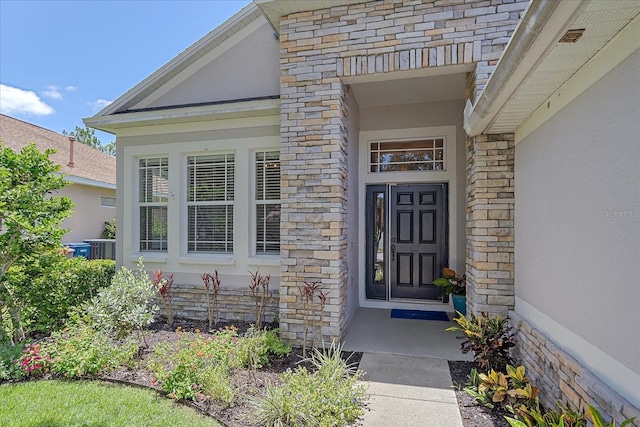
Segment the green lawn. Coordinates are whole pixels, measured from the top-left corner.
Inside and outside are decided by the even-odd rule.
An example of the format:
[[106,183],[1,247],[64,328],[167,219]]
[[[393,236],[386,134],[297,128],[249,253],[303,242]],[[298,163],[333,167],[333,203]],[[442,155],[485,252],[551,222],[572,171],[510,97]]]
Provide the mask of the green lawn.
[[23,383],[0,385],[0,426],[24,427],[46,427],[79,426],[95,427],[118,426],[195,426],[221,427],[214,419],[203,416],[196,411],[178,404],[160,396],[151,390],[146,390],[94,381],[31,381]]

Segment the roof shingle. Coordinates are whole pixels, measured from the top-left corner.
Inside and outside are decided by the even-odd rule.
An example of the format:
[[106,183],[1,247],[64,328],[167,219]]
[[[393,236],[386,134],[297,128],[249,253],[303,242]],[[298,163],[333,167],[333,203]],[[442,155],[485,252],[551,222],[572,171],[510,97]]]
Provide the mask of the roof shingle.
[[76,141],[74,145],[73,167],[68,166],[70,158],[70,143],[67,137],[50,130],[5,115],[0,113],[0,142],[16,151],[20,151],[25,146],[33,141],[41,152],[47,149],[55,149],[56,153],[50,156],[51,160],[62,167],[61,172],[65,175],[97,181],[114,185],[116,181],[116,159],[98,150]]

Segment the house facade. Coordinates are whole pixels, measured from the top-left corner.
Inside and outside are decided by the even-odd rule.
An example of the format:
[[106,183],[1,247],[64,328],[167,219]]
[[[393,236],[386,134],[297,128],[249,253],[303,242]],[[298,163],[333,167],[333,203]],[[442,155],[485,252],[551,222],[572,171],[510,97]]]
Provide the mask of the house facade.
[[[117,135],[118,178],[118,264],[132,266],[141,255],[149,268],[175,273],[177,291],[174,299],[179,315],[206,317],[201,274],[216,269],[222,277],[222,317],[252,319],[248,270],[271,276],[269,319],[278,318],[283,336],[293,341],[303,338],[304,318],[300,286],[315,282],[328,294],[323,317],[325,339],[341,339],[358,307],[448,310],[431,283],[446,266],[468,275],[467,307],[470,312],[509,315],[518,327],[520,356],[534,377],[550,389],[550,407],[560,396],[582,406],[595,401],[611,415],[636,414],[640,405],[640,343],[633,304],[640,302],[638,248],[638,77],[631,71],[638,66],[638,3],[633,1],[493,1],[433,0],[364,2],[356,0],[296,1],[256,0],[85,123]],[[609,265],[632,280],[602,287]],[[614,289],[629,298],[609,302],[597,297]],[[599,158],[615,168],[592,168]],[[635,317],[635,323],[620,321],[617,313]],[[597,263],[603,253],[608,265]]]
[[116,216],[116,163],[115,158],[78,142],[72,142],[66,137],[53,131],[4,115],[0,115],[0,142],[17,152],[30,143],[35,143],[40,152],[49,149],[57,150],[49,157],[54,163],[61,166],[61,172],[69,184],[58,191],[57,195],[69,197],[75,204],[72,214],[62,222],[61,227],[69,230],[63,238],[63,243],[82,242],[86,239],[101,239],[105,221],[110,223]]

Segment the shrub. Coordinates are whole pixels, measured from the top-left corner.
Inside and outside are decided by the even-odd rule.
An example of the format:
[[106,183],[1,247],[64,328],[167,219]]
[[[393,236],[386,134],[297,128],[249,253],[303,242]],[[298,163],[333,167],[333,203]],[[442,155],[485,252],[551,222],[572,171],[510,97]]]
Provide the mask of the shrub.
[[98,330],[91,325],[80,322],[62,331],[52,334],[53,343],[45,346],[51,360],[49,369],[52,374],[70,378],[93,376],[116,369],[121,366],[131,365],[139,349],[137,342],[130,338],[120,341],[114,340],[103,332]]
[[100,290],[98,296],[93,298],[87,308],[87,312],[94,322],[97,328],[118,338],[123,338],[135,330],[139,330],[143,338],[142,328],[153,322],[154,314],[159,307],[152,304],[156,291],[149,278],[140,259],[138,263],[136,273],[124,267],[117,271],[110,286]]
[[254,415],[256,424],[262,426],[340,426],[352,423],[364,413],[363,407],[367,400],[365,385],[356,383],[363,373],[356,370],[340,357],[340,346],[333,345],[325,353],[315,349],[309,361],[317,370],[310,373],[304,366],[300,366],[294,371],[288,371],[282,374],[280,386],[268,386],[263,396],[255,399],[253,403],[255,411]]
[[508,318],[502,319],[498,316],[489,319],[484,312],[481,317],[477,317],[472,313],[468,319],[461,315],[453,320],[460,326],[448,328],[447,331],[460,331],[464,334],[461,348],[463,353],[473,352],[474,359],[481,369],[487,371],[492,369],[496,371],[504,371],[507,365],[513,364],[513,360],[509,354],[509,349],[515,346],[515,341],[514,334],[510,333],[512,329],[508,324]]
[[[30,258],[21,269],[12,269],[7,275],[7,279],[15,284],[14,288],[18,290],[17,295],[23,303],[22,317],[25,333],[47,333],[61,328],[68,317],[68,312],[73,308],[82,304],[97,294],[98,290],[109,285],[115,272],[115,262],[111,260],[88,260],[82,257],[66,258],[55,250]],[[30,284],[28,286],[17,286],[18,283]]]
[[104,227],[102,233],[102,238],[107,239],[116,239],[116,219],[114,218],[113,217],[112,221],[105,221],[104,223]]
[[[237,340],[237,331],[233,328],[225,328],[218,331],[212,336],[206,336],[198,332],[194,333],[183,333],[177,344],[173,347],[167,344],[157,344],[154,349],[154,357],[147,365],[147,369],[154,374],[155,379],[171,398],[197,400],[205,388],[216,393],[220,393],[223,397],[222,401],[229,398],[226,389],[230,389],[229,375],[222,375],[231,366],[231,356]],[[211,370],[217,366],[221,366],[220,371]]]
[[543,411],[538,408],[530,408],[520,407],[517,411],[517,418],[505,417],[512,427],[587,427],[587,418],[585,413],[577,410],[568,403],[564,405],[558,404],[557,410]]
[[277,330],[257,330],[251,327],[244,335],[237,340],[236,347],[234,354],[234,361],[236,366],[246,368],[258,369],[268,364],[270,355],[280,357],[288,355],[291,351],[291,347],[285,344],[277,335]]
[[23,346],[20,344],[13,346],[7,343],[0,343],[0,382],[11,380],[16,380],[21,379],[24,375],[19,363],[16,362],[21,357],[23,350]]
[[20,365],[27,376],[39,376],[46,373],[67,378],[74,378],[92,376],[107,372],[122,366],[130,366],[138,352],[138,344],[132,339],[118,341],[114,340],[83,319],[75,318],[68,327],[61,331],[53,333],[51,337],[44,341],[32,345],[26,348],[20,360]]
[[477,402],[484,406],[491,408],[497,408],[505,409],[513,413],[517,413],[515,408],[538,408],[538,388],[531,385],[528,378],[525,375],[525,370],[524,366],[514,367],[507,365],[507,374],[492,370],[486,374],[482,373],[478,374],[474,368],[469,377],[469,382],[464,390],[475,398]]
[[[594,427],[616,427],[616,420],[612,420],[608,423],[606,423],[601,415],[597,409],[589,404],[589,406],[587,413],[594,425]],[[635,417],[624,420],[621,422],[620,427],[624,427],[631,424],[635,421]]]

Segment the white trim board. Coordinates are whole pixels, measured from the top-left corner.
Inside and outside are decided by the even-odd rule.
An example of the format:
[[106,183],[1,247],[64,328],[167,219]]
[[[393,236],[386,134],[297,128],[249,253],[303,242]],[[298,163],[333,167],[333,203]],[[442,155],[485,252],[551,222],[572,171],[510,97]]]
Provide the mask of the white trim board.
[[549,338],[557,345],[573,357],[586,368],[635,406],[640,408],[640,374],[636,373],[565,327],[516,295],[514,311],[534,327],[539,330]]

